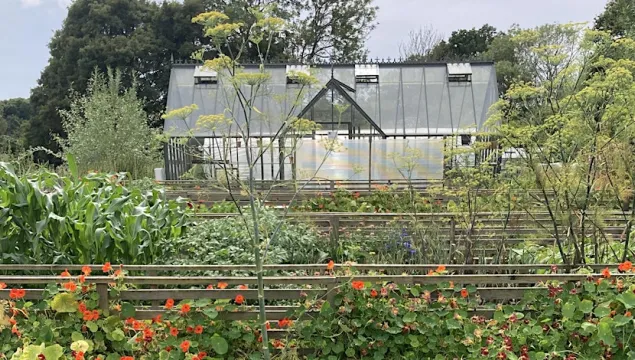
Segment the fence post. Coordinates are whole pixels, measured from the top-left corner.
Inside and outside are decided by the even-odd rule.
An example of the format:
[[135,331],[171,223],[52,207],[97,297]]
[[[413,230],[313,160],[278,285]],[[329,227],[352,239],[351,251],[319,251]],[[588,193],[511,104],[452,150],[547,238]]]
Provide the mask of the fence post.
[[96,290],[99,297],[98,305],[101,310],[105,312],[109,311],[109,299],[108,284],[106,283],[99,283],[97,284],[96,285]]
[[336,286],[338,283],[338,277],[334,277],[332,282],[328,283],[327,286],[327,296],[326,300],[332,308],[334,306],[335,292]]
[[331,234],[331,243],[333,247],[336,247],[339,243],[339,226],[340,220],[338,215],[332,215],[334,216],[330,216],[328,221],[330,226]]

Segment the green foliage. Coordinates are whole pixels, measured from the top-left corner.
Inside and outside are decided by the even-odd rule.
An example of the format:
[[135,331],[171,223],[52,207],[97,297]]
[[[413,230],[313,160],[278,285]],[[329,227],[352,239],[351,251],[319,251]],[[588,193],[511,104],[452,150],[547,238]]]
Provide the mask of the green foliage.
[[135,264],[150,264],[161,252],[161,247],[156,245],[158,241],[182,236],[189,219],[182,208],[182,201],[165,201],[163,193],[158,190],[144,191],[122,187],[123,175],[88,174],[80,180],[75,180],[44,171],[23,177],[16,175],[8,164],[0,163],[0,263],[103,263],[107,261]]
[[431,58],[435,60],[450,61],[460,60],[461,61],[467,61],[479,58],[487,51],[490,45],[497,35],[498,30],[490,25],[486,24],[478,29],[474,28],[469,30],[464,29],[458,30],[453,32],[447,41],[440,41],[431,52]]
[[[216,220],[204,221],[188,228],[188,233],[181,238],[164,241],[159,244],[163,251],[160,261],[172,264],[205,264],[212,265],[235,264],[253,264],[255,260],[252,235],[253,224],[249,216],[237,216]],[[328,237],[320,238],[313,228],[305,224],[291,224],[283,218],[278,217],[275,211],[262,209],[259,213],[259,223],[261,252],[267,264],[321,263],[327,255],[320,249],[325,249],[324,242]]]
[[[534,181],[527,183],[515,182],[519,187],[541,189],[540,199],[552,218],[555,233],[560,225],[568,230],[566,238],[562,239],[555,235],[563,262],[580,262],[586,260],[587,236],[583,226],[580,232],[574,230],[578,221],[584,224],[588,210],[600,211],[607,200],[629,205],[635,185],[633,169],[635,162],[632,139],[635,135],[633,119],[635,104],[635,55],[633,41],[628,39],[613,40],[609,34],[596,31],[585,31],[582,24],[546,25],[535,29],[519,31],[512,40],[523,49],[519,56],[531,67],[536,80],[532,83],[516,82],[510,87],[504,98],[496,104],[490,122],[504,149],[516,149],[521,155],[516,168],[519,173],[532,174]],[[601,55],[608,49],[623,55],[619,59],[610,59]],[[593,256],[596,262],[600,257],[597,239],[593,239]],[[569,250],[564,248],[565,243],[573,246],[573,256],[567,256]],[[574,220],[574,214],[581,212],[583,218]]]
[[604,12],[595,19],[595,28],[599,30],[608,31],[615,36],[621,37],[634,35],[635,23],[635,2],[632,0],[610,0],[607,4]]
[[63,126],[68,138],[59,140],[62,149],[76,158],[80,171],[96,170],[103,172],[128,172],[135,178],[151,175],[153,169],[159,160],[159,142],[154,131],[147,124],[147,116],[142,107],[142,103],[136,96],[136,84],[127,89],[122,89],[122,72],[108,70],[107,77],[97,72],[94,73],[85,96],[74,98],[69,111],[62,111]]
[[[633,287],[623,279],[616,280],[618,285],[611,285],[605,280],[590,279],[584,284],[567,284],[549,283],[546,289],[528,292],[522,300],[515,304],[494,305],[479,303],[480,299],[474,294],[475,287],[453,288],[447,284],[405,287],[392,284],[353,284],[357,289],[345,285],[335,296],[333,303],[322,303],[309,322],[298,322],[296,326],[299,336],[300,347],[311,347],[316,359],[340,358],[439,359],[453,358],[464,359],[543,359],[548,354],[557,354],[562,359],[572,352],[579,358],[598,359],[607,357],[625,359],[632,350],[629,339],[634,322],[629,309]],[[493,320],[469,313],[476,305],[492,309]],[[613,346],[619,342],[622,346]]]
[[25,149],[26,145],[26,141],[25,136],[30,124],[30,120],[33,115],[31,105],[27,99],[18,98],[0,101],[0,157],[4,154],[14,154]]

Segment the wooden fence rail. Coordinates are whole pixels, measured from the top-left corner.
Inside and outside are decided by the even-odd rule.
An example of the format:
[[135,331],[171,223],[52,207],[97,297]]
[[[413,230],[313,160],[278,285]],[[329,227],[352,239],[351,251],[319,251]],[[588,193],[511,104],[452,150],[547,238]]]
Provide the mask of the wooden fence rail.
[[[552,264],[525,265],[445,265],[447,273],[432,276],[419,274],[383,275],[378,273],[387,269],[424,272],[439,268],[437,264],[404,265],[398,264],[346,265],[336,264],[333,274],[327,272],[324,264],[292,264],[288,265],[266,265],[267,271],[279,271],[283,274],[264,277],[265,297],[270,300],[280,300],[298,302],[306,298],[321,298],[329,300],[337,288],[354,280],[382,284],[391,283],[407,285],[446,284],[453,281],[455,287],[474,285],[478,286],[476,293],[483,301],[503,302],[520,299],[529,291],[546,291],[545,282],[574,282],[587,280],[589,276],[598,277],[601,269],[608,268],[615,272],[618,264],[595,264],[586,266],[594,274],[566,273],[578,266],[560,266],[555,274]],[[258,282],[256,276],[201,276],[175,275],[165,276],[127,275],[122,281],[129,285],[129,289],[119,291],[116,296],[108,290],[114,278],[107,276],[86,276],[86,284],[95,284],[99,295],[99,307],[103,310],[110,310],[111,300],[135,301],[137,308],[137,319],[149,319],[165,311],[160,305],[167,299],[183,300],[212,299],[234,299],[239,293],[249,300],[257,299],[257,291],[252,286]],[[44,293],[41,287],[48,284],[62,283],[77,278],[48,275],[0,275],[0,283],[8,284],[8,289],[0,290],[0,299],[9,299],[9,287],[36,286],[32,289],[26,289],[26,298],[30,300],[41,299]],[[156,265],[132,265],[122,267],[130,272],[188,272],[193,270],[226,272],[239,270],[254,273],[255,267],[246,265],[200,265],[178,266]],[[67,269],[78,273],[80,265],[0,265],[0,273],[34,271],[57,272]],[[243,310],[221,313],[219,320],[245,320],[258,318],[253,306],[245,306]],[[265,316],[270,320],[278,320],[289,315],[294,306],[290,305],[281,306],[269,305]],[[232,285],[253,285],[247,289],[206,289],[207,285],[222,282]],[[320,275],[313,276],[284,274],[292,270],[321,271]],[[339,269],[354,269],[359,275],[341,275]],[[89,265],[96,274],[100,272],[101,265]],[[491,309],[481,308],[476,313],[489,314]],[[632,272],[621,276],[635,276]]]
[[[329,233],[333,242],[337,243],[346,232],[360,232],[367,235],[384,231],[394,231],[400,227],[411,232],[414,225],[452,243],[470,235],[472,240],[480,242],[502,241],[509,244],[531,241],[548,244],[554,241],[553,221],[547,212],[538,212],[530,214],[523,212],[512,212],[508,214],[484,212],[472,214],[448,213],[352,213],[289,212],[286,216],[291,222],[309,222],[315,226],[318,231]],[[633,215],[620,211],[601,212],[602,220],[601,224],[596,223],[594,219],[595,213],[589,213],[585,221],[585,232],[589,235],[597,233],[612,239],[620,239],[625,237],[625,232]],[[236,213],[199,213],[195,215],[201,219],[220,219],[239,215]],[[569,226],[564,226],[563,221],[557,221],[560,236],[565,239]],[[476,225],[473,229],[470,223],[473,216]],[[578,231],[580,225],[578,220]]]

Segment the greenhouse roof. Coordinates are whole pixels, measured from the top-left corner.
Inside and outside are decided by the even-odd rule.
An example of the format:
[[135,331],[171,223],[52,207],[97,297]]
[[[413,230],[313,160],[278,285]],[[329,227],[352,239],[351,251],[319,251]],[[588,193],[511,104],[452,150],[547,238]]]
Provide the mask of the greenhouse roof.
[[[265,69],[269,76],[256,93],[250,131],[253,136],[271,136],[279,132],[281,126],[289,116],[308,118],[328,128],[342,132],[382,136],[423,135],[441,135],[471,132],[481,130],[487,118],[488,108],[499,98],[494,64],[490,62],[472,62],[468,63],[392,63],[357,64],[322,64],[309,66],[286,64],[266,64]],[[166,119],[164,130],[171,136],[207,136],[236,135],[245,124],[245,115],[227,77],[195,64],[173,64],[168,94],[168,111],[196,103],[198,109],[185,119]],[[211,128],[198,121],[200,116],[222,114],[235,120],[232,126],[223,125]],[[305,87],[296,83],[290,73],[309,72],[318,79],[319,84]],[[259,73],[259,65],[243,65],[244,73]]]

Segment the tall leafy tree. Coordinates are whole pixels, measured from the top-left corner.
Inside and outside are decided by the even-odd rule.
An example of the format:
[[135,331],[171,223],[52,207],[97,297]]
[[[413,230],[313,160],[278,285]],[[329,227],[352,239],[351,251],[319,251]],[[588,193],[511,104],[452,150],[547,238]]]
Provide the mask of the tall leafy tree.
[[635,0],[610,0],[607,5],[604,12],[597,17],[595,21],[595,28],[601,30],[608,31],[614,36],[622,37],[624,36],[633,35],[635,30]]
[[497,29],[491,25],[485,24],[481,28],[465,29],[458,30],[453,32],[447,41],[445,40],[440,42],[435,46],[430,55],[431,59],[439,61],[468,60],[478,59],[482,57],[498,34]]
[[157,84],[157,67],[153,59],[160,45],[152,30],[152,19],[159,6],[144,0],[77,0],[70,7],[62,28],[55,33],[49,45],[51,57],[38,82],[38,86],[32,90],[31,99],[35,112],[28,137],[31,145],[41,145],[56,149],[57,147],[51,135],[55,133],[63,133],[59,111],[70,106],[69,96],[70,89],[81,93],[86,90],[89,78],[95,69],[105,71],[107,67],[129,69],[128,77],[122,80],[125,85],[130,85],[132,72],[140,79],[138,89],[140,97],[146,99],[146,110],[156,113],[162,105],[161,96],[161,84]]
[[350,62],[362,60],[367,54],[365,47],[365,42],[370,32],[374,29],[377,9],[373,4],[373,0],[299,0],[295,3],[299,11],[295,12],[298,16],[292,20],[289,28],[290,32],[289,36],[290,46],[288,50],[291,58],[301,62],[308,62],[330,60],[341,62]]
[[24,149],[25,145],[25,134],[29,127],[32,114],[32,108],[28,99],[20,98],[11,99],[0,101],[0,152],[11,153]]

